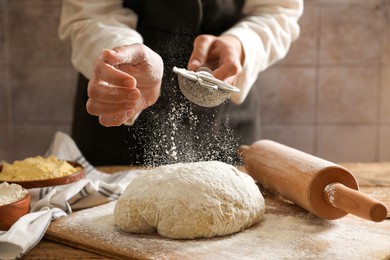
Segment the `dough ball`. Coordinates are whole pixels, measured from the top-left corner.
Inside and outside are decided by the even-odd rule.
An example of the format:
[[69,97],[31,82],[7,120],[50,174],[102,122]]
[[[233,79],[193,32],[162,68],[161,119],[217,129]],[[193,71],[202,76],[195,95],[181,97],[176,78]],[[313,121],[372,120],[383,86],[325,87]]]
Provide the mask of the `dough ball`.
[[115,222],[121,229],[133,233],[157,233],[165,237],[179,239],[207,238],[231,234],[242,230],[260,221],[265,209],[264,199],[254,181],[250,176],[227,164],[215,161],[206,161],[208,162],[182,163],[162,166],[146,172],[133,179],[117,202],[114,213]]

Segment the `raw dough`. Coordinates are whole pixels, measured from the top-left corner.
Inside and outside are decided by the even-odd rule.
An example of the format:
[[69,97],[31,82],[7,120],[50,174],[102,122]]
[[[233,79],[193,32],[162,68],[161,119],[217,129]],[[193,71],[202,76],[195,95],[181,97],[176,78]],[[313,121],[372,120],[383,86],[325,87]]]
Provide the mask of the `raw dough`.
[[128,186],[117,202],[114,213],[115,223],[123,230],[134,233],[157,233],[168,238],[181,239],[206,238],[231,234],[242,230],[260,221],[265,209],[264,199],[255,183],[251,177],[232,166],[221,162],[213,161],[182,164],[184,163],[161,166],[137,176]]

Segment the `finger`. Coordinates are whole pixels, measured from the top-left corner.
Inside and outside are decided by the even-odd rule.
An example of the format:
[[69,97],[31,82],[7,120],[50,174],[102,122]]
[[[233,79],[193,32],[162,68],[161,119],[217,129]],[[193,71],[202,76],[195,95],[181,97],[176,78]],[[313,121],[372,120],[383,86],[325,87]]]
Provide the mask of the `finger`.
[[86,106],[87,111],[89,114],[97,116],[114,114],[121,113],[135,108],[137,104],[137,100],[127,101],[129,102],[117,103],[107,103],[96,101],[92,99],[88,99]]
[[121,87],[112,85],[104,81],[100,80],[96,82],[92,80],[88,84],[88,97],[94,100],[102,102],[111,103],[120,103],[129,101],[139,99],[141,95],[139,89],[135,88],[131,89],[132,88]]
[[107,63],[103,60],[98,58],[95,64],[92,78],[99,79],[109,83],[113,85],[122,86],[124,86],[130,88],[135,88],[136,84],[136,82],[135,78],[128,74],[118,69]]
[[233,76],[237,76],[240,72],[241,74],[242,69],[241,65],[234,62],[224,62],[226,63],[222,63],[222,65],[213,71],[212,75],[218,79],[223,80]]
[[223,81],[226,83],[234,86],[235,85],[237,80],[237,76],[235,75],[236,76],[231,76],[224,79]]
[[238,74],[242,72],[242,68],[239,57],[233,52],[228,48],[215,48],[214,50],[210,52],[210,57],[217,56],[219,57],[219,65],[213,72],[213,76],[219,79],[224,80],[229,77],[238,75]]
[[141,44],[137,44],[126,45],[117,47],[112,50],[106,50],[108,49],[103,50],[101,55],[103,60],[107,63],[114,66],[115,65],[127,63],[129,64],[136,63],[141,60],[144,60],[145,54],[145,48],[148,48],[147,47]]
[[187,65],[188,70],[195,71],[201,66],[206,64],[208,53],[211,46],[215,37],[210,35],[201,35],[197,37],[196,38],[194,42],[194,48],[189,60],[188,67]]
[[113,126],[119,126],[121,125],[131,118],[135,113],[135,111],[133,110],[130,110],[116,114],[111,115],[107,115],[99,116],[99,122],[104,126],[110,127]]

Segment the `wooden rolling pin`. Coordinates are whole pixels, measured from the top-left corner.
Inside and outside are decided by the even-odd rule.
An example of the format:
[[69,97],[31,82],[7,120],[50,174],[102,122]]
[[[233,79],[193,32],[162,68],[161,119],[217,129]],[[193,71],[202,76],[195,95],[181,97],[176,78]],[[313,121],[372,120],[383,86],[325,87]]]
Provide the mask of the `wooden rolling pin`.
[[358,190],[358,184],[353,174],[341,166],[284,145],[268,140],[260,140],[249,146],[244,145],[239,147],[239,152],[243,159],[244,165],[248,173],[265,188],[277,192],[289,200],[304,208],[317,216],[331,220],[340,218],[350,213],[365,219],[377,222],[383,221],[387,215],[387,209],[385,205],[379,201],[359,191]]

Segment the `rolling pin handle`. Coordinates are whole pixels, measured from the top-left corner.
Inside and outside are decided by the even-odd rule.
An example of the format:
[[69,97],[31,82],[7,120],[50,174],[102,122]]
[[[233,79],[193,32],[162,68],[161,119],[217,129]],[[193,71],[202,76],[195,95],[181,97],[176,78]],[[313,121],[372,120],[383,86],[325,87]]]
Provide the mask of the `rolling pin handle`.
[[237,153],[240,158],[242,158],[245,151],[248,151],[250,148],[250,146],[246,145],[240,145],[238,148]]
[[340,183],[332,183],[327,185],[324,191],[324,197],[327,202],[331,205],[335,207],[362,218],[370,220],[376,222],[380,222],[387,218],[387,209],[385,205],[379,201],[363,193],[356,190],[350,188]]

